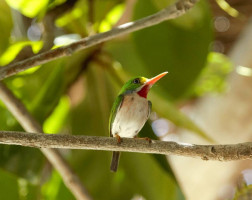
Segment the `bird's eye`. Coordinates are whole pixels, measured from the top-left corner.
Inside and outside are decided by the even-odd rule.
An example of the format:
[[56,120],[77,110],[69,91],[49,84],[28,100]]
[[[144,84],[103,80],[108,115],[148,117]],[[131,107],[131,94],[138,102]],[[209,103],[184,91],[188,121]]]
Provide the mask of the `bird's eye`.
[[134,85],[135,84],[139,84],[140,82],[139,78],[137,78],[133,80]]

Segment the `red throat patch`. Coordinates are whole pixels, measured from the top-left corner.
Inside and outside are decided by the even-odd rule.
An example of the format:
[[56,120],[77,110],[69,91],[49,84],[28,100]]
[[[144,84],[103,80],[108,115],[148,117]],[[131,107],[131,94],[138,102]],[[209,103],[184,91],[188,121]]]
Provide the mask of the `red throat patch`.
[[150,88],[149,85],[145,85],[141,90],[137,92],[138,95],[144,98],[147,98],[147,94],[148,94]]

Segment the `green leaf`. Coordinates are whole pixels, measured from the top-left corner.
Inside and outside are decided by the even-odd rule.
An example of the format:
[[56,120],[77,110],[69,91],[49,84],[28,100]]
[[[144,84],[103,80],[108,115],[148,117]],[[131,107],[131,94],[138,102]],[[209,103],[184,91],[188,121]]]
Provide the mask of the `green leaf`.
[[[45,67],[44,65],[45,70],[50,74],[44,79],[44,83],[42,83],[39,91],[31,104],[30,103],[32,112],[38,121],[42,124],[46,118],[50,115],[55,107],[58,103],[61,96],[64,91],[64,62],[60,61],[56,61],[51,63],[50,63]],[[37,72],[40,73],[41,71]]]
[[65,120],[66,119],[70,109],[70,104],[69,100],[66,96],[61,98],[59,103],[55,108],[53,112],[45,121],[43,125],[43,128],[44,132],[49,133],[58,133],[61,129]]
[[[55,199],[66,200],[74,200],[76,199],[73,195],[71,191],[70,192],[68,188],[67,188],[62,180],[62,178],[59,186],[59,189],[57,195]],[[84,185],[86,186],[85,183]]]
[[17,179],[12,175],[2,170],[0,170],[0,186],[1,184],[0,191],[0,199],[5,199],[18,200],[19,198],[18,186]]
[[42,47],[43,42],[41,41],[19,41],[9,46],[5,51],[0,57],[0,65],[6,65],[10,63],[24,47],[30,45],[32,47],[33,53],[37,54]]
[[[132,34],[137,53],[145,67],[145,71],[149,77],[164,71],[169,71],[169,78],[164,79],[159,83],[165,91],[168,91],[170,98],[175,99],[182,98],[183,96],[191,86],[200,73],[205,64],[206,61],[210,43],[212,39],[212,35],[211,20],[208,6],[205,1],[200,1],[194,8],[182,17],[175,20],[170,20],[155,26],[135,32]],[[134,19],[138,19],[158,11],[150,0],[144,1],[137,1],[134,12]]]
[[[56,197],[59,193],[61,183],[62,185],[62,180],[60,176],[57,171],[52,171],[52,173],[50,179],[44,184],[43,185],[41,189],[41,193],[43,197],[43,199],[49,200],[60,199]],[[62,197],[61,199],[63,200]]]
[[99,32],[103,32],[108,31],[113,27],[120,18],[122,15],[125,8],[125,4],[120,4],[116,6],[115,6],[107,15],[103,21],[101,23],[99,28]]
[[88,6],[86,1],[77,1],[74,6],[73,9],[68,12],[67,12],[61,16],[60,15],[58,19],[56,19],[55,24],[59,27],[63,27],[70,32],[82,35],[83,36],[87,35],[87,23],[88,19],[87,18]]
[[24,15],[28,17],[32,18],[36,16],[42,11],[45,9],[49,1],[50,0],[38,0],[40,1],[32,0],[6,0],[6,1],[9,5],[10,6],[15,9],[22,13]]
[[10,9],[9,7],[4,0],[0,0],[0,25],[2,28],[1,27],[0,38],[0,56],[3,53],[8,46],[9,44],[9,38],[11,34],[12,26],[13,25],[12,20]]
[[208,62],[206,66],[202,71],[201,74],[195,84],[192,88],[189,95],[203,96],[204,94],[212,92],[218,92],[220,93],[225,91],[227,87],[226,77],[227,79],[227,77],[233,69],[233,65],[229,59],[224,55],[219,53],[214,52],[210,52],[208,56]]
[[[95,30],[99,28],[99,24],[111,14],[110,12],[114,9],[115,9],[118,4],[122,3],[122,0],[106,1],[100,0],[102,1],[94,1],[94,10],[93,12],[94,14]],[[121,10],[119,6],[119,13],[121,13]]]

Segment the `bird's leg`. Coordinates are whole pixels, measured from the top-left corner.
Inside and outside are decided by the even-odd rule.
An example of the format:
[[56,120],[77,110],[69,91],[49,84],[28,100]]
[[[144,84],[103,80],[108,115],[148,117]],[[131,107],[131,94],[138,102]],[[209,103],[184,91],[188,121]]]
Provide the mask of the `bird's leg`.
[[133,138],[138,139],[140,139],[148,141],[150,143],[152,143],[152,140],[151,139],[147,137],[142,137],[140,138],[136,136]]
[[121,144],[121,137],[117,134],[115,134],[115,136],[117,140],[117,144]]

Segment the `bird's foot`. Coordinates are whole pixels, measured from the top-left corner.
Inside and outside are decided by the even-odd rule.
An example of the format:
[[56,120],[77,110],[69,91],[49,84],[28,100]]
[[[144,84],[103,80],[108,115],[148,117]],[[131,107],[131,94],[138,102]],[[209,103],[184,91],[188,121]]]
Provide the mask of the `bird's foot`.
[[147,137],[143,137],[139,138],[137,137],[133,137],[136,139],[140,139],[145,140],[149,142],[149,144],[153,142],[152,141],[151,139]]
[[117,134],[115,134],[115,136],[117,140],[117,144],[121,144],[122,141],[120,136]]

